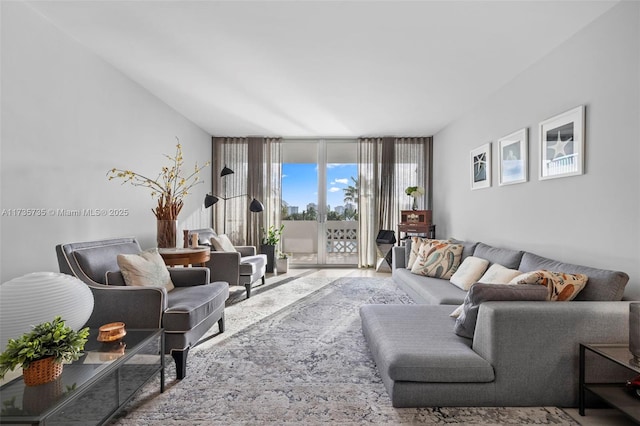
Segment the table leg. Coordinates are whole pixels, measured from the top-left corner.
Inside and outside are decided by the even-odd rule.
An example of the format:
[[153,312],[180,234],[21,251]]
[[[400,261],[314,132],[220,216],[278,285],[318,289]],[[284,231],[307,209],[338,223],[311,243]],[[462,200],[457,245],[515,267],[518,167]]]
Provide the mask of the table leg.
[[580,347],[579,358],[579,414],[584,417],[585,414],[585,354],[585,348],[581,343]]

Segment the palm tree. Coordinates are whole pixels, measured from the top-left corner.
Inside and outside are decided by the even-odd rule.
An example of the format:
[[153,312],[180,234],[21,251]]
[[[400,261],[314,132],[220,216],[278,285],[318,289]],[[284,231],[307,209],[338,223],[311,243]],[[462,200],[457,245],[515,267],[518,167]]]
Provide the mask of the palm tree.
[[347,188],[343,189],[344,193],[344,200],[345,204],[351,203],[357,205],[359,189],[359,184],[357,179],[352,176],[351,179],[353,181],[353,185],[349,185]]

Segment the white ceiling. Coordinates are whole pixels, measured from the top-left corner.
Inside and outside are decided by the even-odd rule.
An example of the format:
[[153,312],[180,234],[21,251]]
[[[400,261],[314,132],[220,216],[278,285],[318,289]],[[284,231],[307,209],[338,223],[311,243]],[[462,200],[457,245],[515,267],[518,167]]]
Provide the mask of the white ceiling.
[[290,137],[392,135],[432,135],[464,114],[616,4],[612,1],[322,1],[33,1],[29,3],[52,22],[209,133],[224,136],[273,135]]

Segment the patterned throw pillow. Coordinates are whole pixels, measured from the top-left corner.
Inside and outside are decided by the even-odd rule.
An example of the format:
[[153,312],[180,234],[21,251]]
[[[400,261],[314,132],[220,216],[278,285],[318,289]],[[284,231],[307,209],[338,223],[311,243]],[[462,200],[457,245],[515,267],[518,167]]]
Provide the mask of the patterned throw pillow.
[[547,300],[556,301],[568,301],[573,300],[576,296],[586,285],[588,281],[588,276],[584,274],[572,274],[548,271],[546,270],[540,270],[522,274],[512,279],[511,284],[538,284],[547,287],[548,295]]
[[432,242],[422,244],[418,257],[411,270],[412,273],[435,278],[450,279],[460,264],[463,246],[459,244],[452,244],[446,241],[431,240]]
[[210,240],[212,244],[216,251],[227,252],[237,252],[237,251],[226,234],[222,234],[217,236],[212,236]]
[[451,278],[449,282],[466,291],[476,282],[477,282],[486,270],[489,263],[488,260],[477,257],[470,256],[465,258],[460,265]]
[[498,264],[493,264],[484,274],[478,281],[483,283],[490,284],[506,284],[510,283],[513,278],[522,274],[520,271],[514,269],[510,269]]
[[167,268],[157,249],[153,249],[137,254],[119,254],[117,257],[117,262],[127,286],[140,286],[161,287],[169,291],[173,290],[174,286]]
[[409,256],[409,259],[407,263],[407,269],[412,269],[413,266],[418,258],[419,253],[424,243],[430,244],[434,242],[449,242],[446,240],[440,240],[430,239],[419,237],[411,237],[411,248]]

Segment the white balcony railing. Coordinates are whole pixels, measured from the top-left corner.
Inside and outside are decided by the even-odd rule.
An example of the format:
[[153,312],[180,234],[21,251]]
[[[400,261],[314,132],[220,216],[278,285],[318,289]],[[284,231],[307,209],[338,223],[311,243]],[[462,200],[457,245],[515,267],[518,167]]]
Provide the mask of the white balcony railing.
[[[282,237],[282,250],[292,255],[292,263],[316,263],[318,252],[318,221],[294,221],[286,220],[281,222],[285,225]],[[358,251],[358,221],[327,221],[325,237],[327,263],[356,264]]]

